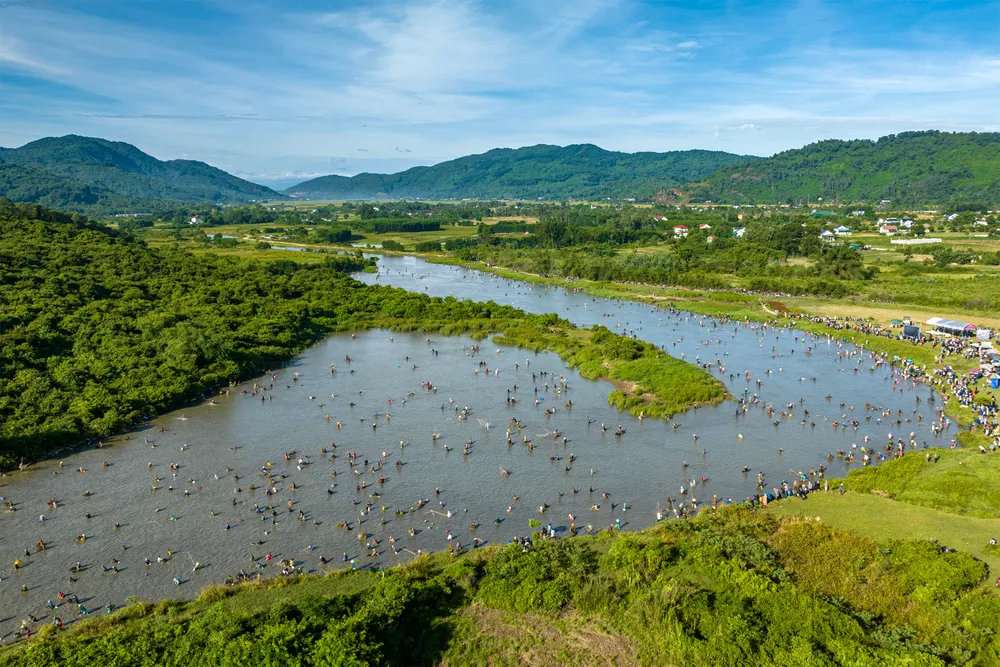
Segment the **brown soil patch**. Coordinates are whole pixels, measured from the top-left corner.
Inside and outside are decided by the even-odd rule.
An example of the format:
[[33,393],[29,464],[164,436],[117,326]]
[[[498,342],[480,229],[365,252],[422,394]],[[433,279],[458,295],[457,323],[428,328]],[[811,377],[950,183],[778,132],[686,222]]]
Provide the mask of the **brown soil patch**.
[[627,666],[638,665],[638,646],[628,638],[607,632],[595,623],[577,617],[571,613],[565,614],[556,619],[534,614],[510,614],[474,604],[460,612],[474,621],[481,634],[498,640],[496,662],[504,664],[516,663],[533,667],[582,666]]
[[[634,396],[638,388],[638,383],[633,381],[615,380],[605,376],[603,379],[612,383],[615,387],[615,388],[628,396]],[[640,395],[643,402],[648,404],[655,400],[655,395],[647,392]]]

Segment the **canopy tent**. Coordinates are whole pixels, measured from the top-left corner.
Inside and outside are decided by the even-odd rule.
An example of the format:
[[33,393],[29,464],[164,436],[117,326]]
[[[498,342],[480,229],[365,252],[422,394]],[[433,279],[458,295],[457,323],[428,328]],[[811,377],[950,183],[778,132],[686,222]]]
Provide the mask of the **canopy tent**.
[[937,317],[933,317],[926,321],[926,324],[940,331],[955,335],[964,336],[974,335],[977,329],[976,325],[966,322]]

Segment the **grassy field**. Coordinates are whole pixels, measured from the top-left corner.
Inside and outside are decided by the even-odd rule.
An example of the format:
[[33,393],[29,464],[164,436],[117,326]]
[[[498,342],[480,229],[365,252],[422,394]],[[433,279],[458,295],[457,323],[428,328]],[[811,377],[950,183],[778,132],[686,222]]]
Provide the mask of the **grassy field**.
[[899,502],[942,510],[951,513],[991,519],[1000,518],[1000,454],[982,454],[978,448],[937,451],[939,462],[925,462],[923,455],[917,453],[879,465],[852,471],[845,483],[849,489],[863,493],[877,492]]
[[[817,298],[813,297],[783,297],[779,299],[791,309],[814,314],[822,314],[838,317],[851,317],[870,318],[886,326],[893,320],[908,316],[921,325],[932,317],[943,317],[951,319],[964,320],[970,318],[970,313],[966,311],[934,308],[926,306],[899,305]],[[974,314],[976,324],[992,328],[1000,328],[1000,316],[993,312],[986,314]]]
[[889,539],[925,539],[934,540],[945,546],[969,553],[987,563],[994,579],[1000,575],[1000,552],[990,549],[989,540],[992,536],[1000,540],[1000,519],[987,519],[970,516],[959,516],[953,513],[907,503],[868,493],[849,491],[842,496],[832,488],[829,493],[814,493],[805,501],[793,497],[769,505],[769,510],[781,516],[817,519],[835,528],[848,530],[857,535],[881,541]]
[[416,243],[428,241],[437,241],[441,242],[451,239],[475,237],[478,229],[474,226],[447,226],[437,231],[423,232],[408,232],[379,234],[369,233],[355,233],[354,243],[378,245],[387,240],[398,241],[411,251]]
[[983,454],[975,449],[935,450],[940,457],[937,463],[927,462],[921,453],[915,452],[879,465],[852,470],[844,480],[847,491],[843,496],[835,490],[840,480],[830,480],[831,491],[811,494],[805,501],[794,498],[783,500],[770,506],[778,515],[818,518],[832,526],[874,539],[933,539],[945,546],[967,552],[989,563],[994,578],[1000,575],[1000,548],[989,544],[990,537],[1000,539],[1000,454]]
[[[252,244],[265,240],[273,246],[283,245],[333,249],[343,249],[352,248],[351,244],[334,245],[323,243],[316,243],[314,238],[307,236],[286,235],[282,233],[265,233],[264,229],[292,228],[278,223],[272,223],[264,225],[223,225],[197,230],[186,229],[180,230],[185,240],[179,243],[196,246],[190,239],[202,232],[234,237],[241,243]],[[474,237],[477,232],[476,226],[464,226],[448,225],[437,231],[421,232],[408,232],[377,234],[371,233],[355,233],[352,243],[357,244],[379,246],[386,241],[398,242],[411,251],[417,243],[428,241],[444,242],[448,240]],[[176,230],[172,227],[161,226],[141,232],[141,236],[151,245],[173,242],[171,236]],[[313,226],[308,226],[303,229],[312,230]]]

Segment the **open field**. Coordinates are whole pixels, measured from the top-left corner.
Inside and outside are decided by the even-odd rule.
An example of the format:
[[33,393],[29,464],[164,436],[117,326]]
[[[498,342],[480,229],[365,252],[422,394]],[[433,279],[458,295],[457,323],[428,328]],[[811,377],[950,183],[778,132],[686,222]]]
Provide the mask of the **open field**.
[[849,491],[841,497],[831,482],[831,491],[814,493],[805,501],[793,497],[771,504],[768,509],[781,516],[811,518],[819,517],[821,521],[835,528],[848,530],[858,535],[881,541],[892,539],[926,539],[935,540],[944,546],[969,553],[987,563],[994,579],[1000,575],[1000,552],[988,550],[990,537],[1000,538],[1000,519],[987,519],[958,515],[940,510],[908,504],[876,495]]
[[831,491],[812,493],[806,501],[795,498],[785,499],[771,505],[771,509],[783,516],[819,517],[830,525],[874,539],[933,539],[946,546],[968,552],[988,563],[995,579],[1000,573],[1000,548],[989,544],[990,537],[1000,539],[1000,454],[980,454],[978,447],[954,450],[935,450],[939,457],[938,462],[926,462],[922,452],[915,452],[879,465],[852,470],[843,481],[848,490],[843,496],[836,490],[841,480],[830,480]]
[[388,240],[397,241],[411,250],[416,243],[428,241],[445,241],[449,239],[468,238],[476,236],[478,229],[474,226],[455,226],[443,226],[439,231],[419,232],[395,232],[380,234],[361,232],[355,232],[354,243],[359,243],[376,245]]
[[1000,328],[1000,317],[995,313],[988,315],[971,315],[966,311],[932,308],[925,306],[899,305],[827,299],[812,297],[780,297],[779,300],[791,309],[813,314],[820,314],[838,317],[871,318],[883,325],[888,325],[892,319],[900,319],[907,315],[920,325],[935,316],[959,320],[972,320],[979,325],[992,328]]

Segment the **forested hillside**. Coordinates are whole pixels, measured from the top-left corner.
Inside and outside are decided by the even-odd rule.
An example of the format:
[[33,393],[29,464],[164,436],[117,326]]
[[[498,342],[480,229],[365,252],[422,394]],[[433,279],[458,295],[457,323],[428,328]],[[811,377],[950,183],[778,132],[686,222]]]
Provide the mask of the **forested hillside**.
[[103,205],[113,208],[135,208],[150,200],[201,201],[221,203],[284,199],[282,195],[267,188],[238,178],[201,162],[186,160],[160,161],[129,144],[101,139],[69,135],[41,139],[15,149],[0,149],[0,167],[4,170],[0,180],[0,195],[16,201],[27,201],[70,210],[84,210]]
[[980,202],[989,205],[1000,203],[1000,133],[949,133],[928,131],[902,133],[883,137],[877,140],[823,141],[767,158],[724,167],[700,184],[688,186],[685,190],[694,201],[710,200],[721,203],[788,203],[826,201],[878,203],[887,198],[894,205],[939,205],[951,203]]
[[133,201],[120,196],[105,188],[48,172],[38,168],[4,163],[0,157],[0,194],[13,201],[36,203],[53,208],[62,208],[70,210],[81,210],[85,208],[127,206]]
[[326,264],[306,267],[292,262],[253,263],[234,258],[194,257],[184,252],[148,249],[143,243],[80,217],[0,199],[0,463],[9,464],[13,455],[38,455],[51,447],[113,432],[200,393],[283,360],[330,330],[334,300],[322,308],[295,298],[305,293],[322,292],[349,305],[349,281],[337,271],[361,269],[365,262],[353,257],[331,255]]
[[354,177],[326,176],[301,183],[286,190],[287,194],[315,199],[425,198],[430,199],[466,198],[497,199],[507,198],[560,200],[570,198],[636,197],[651,198],[659,191],[704,178],[723,166],[746,161],[751,158],[716,151],[694,150],[689,151],[624,153],[603,150],[593,144],[566,146],[539,145],[517,149],[499,148],[480,154],[467,156],[428,167],[417,167],[395,174],[360,174]]

